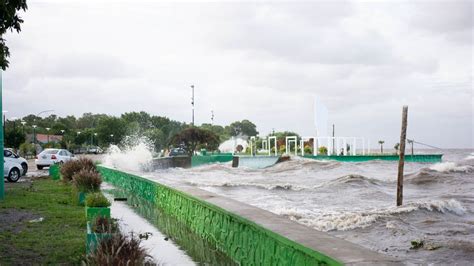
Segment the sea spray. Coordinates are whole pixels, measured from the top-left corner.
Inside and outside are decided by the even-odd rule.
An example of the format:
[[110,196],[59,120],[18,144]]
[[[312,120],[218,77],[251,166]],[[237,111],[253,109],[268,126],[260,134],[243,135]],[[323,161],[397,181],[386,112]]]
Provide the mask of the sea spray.
[[237,145],[242,145],[244,152],[248,145],[247,141],[241,138],[232,138],[230,139],[229,139],[220,144],[218,149],[222,152],[234,152],[235,149]]
[[135,171],[142,171],[148,168],[152,161],[153,157],[153,143],[148,138],[141,136],[134,136],[126,136],[120,145],[120,147],[116,145],[111,145],[108,150],[104,158],[104,165],[115,168],[119,169]]

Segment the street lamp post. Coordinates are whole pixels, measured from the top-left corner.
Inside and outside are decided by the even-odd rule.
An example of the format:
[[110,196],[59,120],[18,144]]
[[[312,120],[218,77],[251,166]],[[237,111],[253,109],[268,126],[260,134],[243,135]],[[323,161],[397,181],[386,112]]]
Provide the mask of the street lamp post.
[[[99,134],[95,133],[92,135],[96,137],[96,141],[97,139],[97,135]],[[94,145],[93,138],[92,140],[92,145],[91,143],[92,147]]]
[[22,131],[23,135],[25,135],[25,131],[24,126],[25,128],[26,121],[21,121],[22,127]]
[[7,110],[3,110],[2,112],[3,118],[3,132],[5,132],[6,122],[6,113],[8,112]]
[[114,135],[112,134],[110,134],[111,140],[111,144],[113,144],[113,142],[114,138],[113,140]]
[[32,125],[33,129],[33,141],[36,147],[36,129],[37,125]]
[[50,141],[49,136],[49,132],[50,128],[45,128],[47,131],[47,143],[49,144]]

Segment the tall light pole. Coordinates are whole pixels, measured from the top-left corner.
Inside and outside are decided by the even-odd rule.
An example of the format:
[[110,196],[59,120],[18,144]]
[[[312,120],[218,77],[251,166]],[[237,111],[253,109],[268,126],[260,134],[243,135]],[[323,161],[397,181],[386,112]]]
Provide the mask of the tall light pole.
[[24,136],[25,134],[25,132],[24,127],[26,123],[26,121],[21,121],[22,127],[22,132]]
[[191,99],[192,111],[192,124],[194,127],[194,106],[195,102],[194,101],[194,85],[189,86],[192,88],[192,95]]
[[3,120],[3,132],[5,132],[6,122],[6,113],[8,113],[8,110],[2,110]]
[[112,134],[110,134],[111,140],[111,144],[113,144],[113,139],[114,135]]
[[47,131],[47,142],[49,145],[50,140],[49,142],[49,132],[50,128],[45,128]]
[[[97,138],[98,133],[95,133],[92,135],[96,137],[96,141],[97,139]],[[94,145],[94,142],[92,140],[92,145]]]
[[35,145],[35,149],[36,147],[36,129],[37,125],[32,125],[33,129],[33,141]]

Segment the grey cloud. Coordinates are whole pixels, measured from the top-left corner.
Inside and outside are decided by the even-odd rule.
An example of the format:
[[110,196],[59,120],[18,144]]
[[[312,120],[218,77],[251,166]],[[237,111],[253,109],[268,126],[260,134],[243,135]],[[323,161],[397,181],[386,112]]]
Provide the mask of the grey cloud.
[[129,63],[127,64],[118,58],[117,57],[104,54],[88,53],[69,53],[69,54],[50,56],[45,57],[43,62],[44,66],[43,71],[39,71],[40,75],[51,76],[58,78],[88,78],[105,79],[122,78],[134,76],[139,72],[134,66]]
[[[311,132],[311,95],[317,94],[329,106],[331,122],[337,123],[339,134],[365,136],[375,140],[380,137],[397,142],[401,105],[410,105],[410,135],[447,147],[472,147],[472,45],[472,41],[466,33],[466,15],[458,14],[461,18],[438,18],[451,25],[434,25],[422,13],[427,11],[423,5],[404,5],[368,3],[362,5],[356,2],[347,4],[337,3],[315,3],[289,4],[235,2],[228,4],[205,3],[195,4],[178,3],[133,5],[111,3],[86,5],[78,2],[71,6],[58,2],[53,5],[43,3],[40,9],[33,2],[25,17],[27,21],[21,34],[8,36],[12,51],[12,66],[4,75],[4,101],[10,115],[19,116],[54,106],[59,115],[81,114],[86,111],[114,114],[142,110],[184,121],[190,121],[189,84],[196,84],[196,118],[198,123],[209,122],[210,110],[215,110],[217,123],[225,124],[245,118],[256,122],[262,135],[273,129]],[[465,12],[451,8],[444,16]],[[420,21],[411,21],[420,13]],[[80,35],[70,29],[80,29]],[[128,39],[122,42],[125,31]],[[38,95],[47,95],[38,101]]]
[[420,27],[433,32],[442,33],[447,33],[468,30],[472,30],[473,26],[473,1],[433,1],[431,2],[418,2],[412,3],[416,8],[414,13],[411,17],[410,24]]

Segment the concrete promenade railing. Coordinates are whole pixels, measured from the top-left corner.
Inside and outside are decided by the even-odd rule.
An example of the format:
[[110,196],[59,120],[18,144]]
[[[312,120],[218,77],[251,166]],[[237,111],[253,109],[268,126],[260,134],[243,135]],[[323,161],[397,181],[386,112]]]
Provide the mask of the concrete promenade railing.
[[[374,160],[391,161],[399,161],[399,155],[385,154],[378,154],[376,155],[348,155],[344,156],[340,155],[341,156],[333,155],[329,156],[325,155],[320,155],[316,156],[310,155],[305,155],[304,158],[314,159],[319,160],[333,160],[345,162],[362,162]],[[405,162],[421,162],[432,163],[441,162],[443,154],[417,154],[413,155],[409,154],[405,154]]]
[[375,265],[385,265],[398,264],[397,260],[366,249],[346,241],[312,229],[258,208],[202,190],[191,187],[169,187],[139,176],[101,166],[97,167],[105,181],[117,187],[139,196],[153,203],[165,213],[174,217],[192,230],[196,234],[212,243],[218,248],[238,263],[244,265],[342,265],[346,264]]

